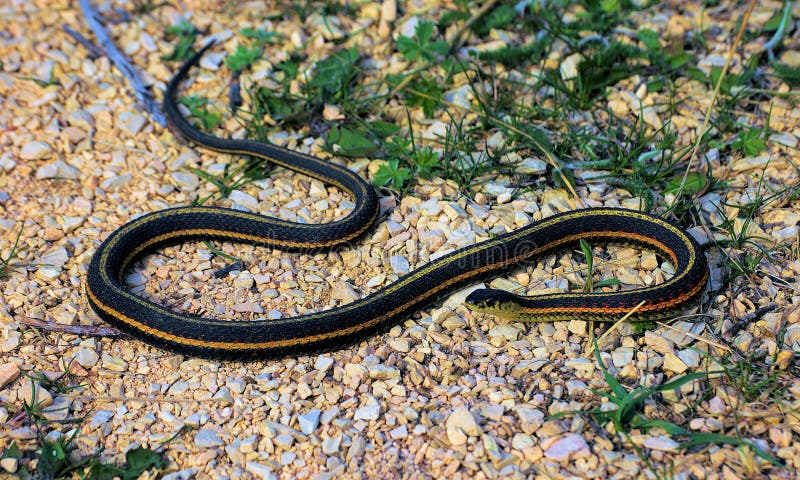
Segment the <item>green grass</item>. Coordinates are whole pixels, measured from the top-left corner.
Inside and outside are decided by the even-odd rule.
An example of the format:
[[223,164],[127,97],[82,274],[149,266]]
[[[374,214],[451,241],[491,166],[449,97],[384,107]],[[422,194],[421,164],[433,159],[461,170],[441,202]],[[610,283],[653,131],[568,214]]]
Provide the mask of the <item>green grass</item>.
[[[181,19],[178,23],[166,28],[165,32],[167,37],[174,39],[174,43],[172,52],[162,57],[163,60],[170,61],[184,61],[190,58],[194,53],[193,45],[198,31],[193,25],[184,19]],[[153,5],[148,5],[146,8],[152,9]]]
[[115,478],[126,480],[136,480],[146,471],[156,473],[166,466],[167,462],[162,453],[143,447],[136,447],[126,451],[126,461],[124,465],[118,466],[104,462],[101,458],[103,452],[102,448],[86,456],[79,452],[76,440],[85,417],[73,417],[55,421],[48,420],[46,416],[47,408],[41,403],[35,401],[37,384],[48,390],[62,394],[85,387],[85,385],[73,384],[73,379],[69,374],[69,365],[65,365],[62,374],[54,379],[36,371],[26,374],[32,381],[31,402],[22,401],[20,405],[6,404],[10,411],[18,410],[11,417],[15,426],[28,425],[35,429],[37,436],[35,442],[16,443],[12,441],[0,454],[0,458],[12,458],[18,461],[19,468],[15,473],[16,477],[25,480],[41,479],[64,480],[76,478],[83,478],[97,480],[111,480]]
[[[651,419],[645,413],[645,402],[657,401],[657,397],[664,392],[673,392],[677,394],[683,386],[693,382],[707,381],[709,375],[723,374],[740,380],[739,385],[754,378],[750,374],[751,370],[745,366],[746,362],[724,363],[717,362],[724,368],[719,370],[688,373],[672,379],[660,385],[640,386],[631,389],[627,388],[612,375],[602,360],[597,342],[592,333],[595,361],[603,375],[604,382],[608,387],[608,391],[590,389],[594,394],[604,398],[616,407],[612,409],[596,409],[555,414],[552,418],[559,418],[571,415],[588,415],[601,425],[612,425],[614,433],[628,444],[656,478],[665,480],[671,477],[672,465],[667,463],[661,470],[655,465],[645,450],[632,441],[631,435],[634,431],[647,432],[654,430],[663,432],[672,437],[685,438],[679,445],[679,450],[686,450],[705,445],[735,445],[741,450],[748,450],[771,465],[781,469],[786,468],[782,462],[752,442],[738,436],[690,431],[675,423],[662,419]],[[759,382],[759,387],[764,387],[767,382]]]
[[234,74],[238,74],[246,69],[251,67],[255,62],[261,58],[262,53],[262,49],[260,46],[250,47],[243,45],[238,45],[235,51],[226,58],[226,65]]
[[17,233],[17,234],[13,244],[9,252],[4,258],[0,256],[0,281],[8,278],[13,268],[17,268],[29,266],[31,264],[22,264],[14,262],[14,261],[24,249],[24,247],[20,247],[20,241],[23,230],[22,225]]
[[[723,173],[725,165],[712,165],[703,154],[716,147],[725,160],[770,153],[770,114],[756,107],[777,90],[764,87],[777,78],[795,88],[800,82],[800,69],[784,65],[760,53],[744,59],[733,72],[698,65],[698,59],[708,56],[712,29],[702,22],[689,35],[673,38],[632,20],[648,16],[654,6],[621,0],[586,0],[558,2],[529,2],[521,12],[502,2],[473,20],[474,5],[457,0],[437,17],[423,14],[412,35],[399,35],[388,44],[389,53],[408,64],[400,73],[368,72],[365,67],[370,60],[358,47],[358,32],[351,33],[332,54],[315,58],[299,47],[273,66],[274,89],[255,84],[244,92],[248,102],[235,115],[250,137],[265,141],[273,130],[299,130],[325,139],[325,149],[338,157],[384,160],[373,173],[372,184],[412,196],[425,181],[438,177],[456,183],[460,195],[474,197],[489,180],[504,182],[519,194],[550,186],[580,193],[600,183],[624,190],[641,200],[641,208],[660,213],[689,227],[710,216],[698,207],[702,194],[721,193],[720,223],[708,226],[718,237],[715,244],[727,259],[723,276],[731,301],[748,279],[764,271],[787,246],[774,246],[750,232],[749,225],[759,222],[766,207],[798,197],[796,186],[773,191],[760,183],[756,194],[745,206],[727,202],[725,195],[737,186]],[[672,478],[677,468],[669,461],[659,464],[631,440],[632,433],[659,429],[680,440],[682,450],[709,444],[735,446],[742,458],[755,456],[771,467],[782,464],[727,423],[724,433],[690,432],[682,418],[650,418],[643,407],[694,381],[699,403],[715,386],[708,372],[694,372],[656,385],[625,387],[608,372],[595,345],[595,355],[607,388],[597,392],[618,408],[607,412],[595,410],[581,412],[612,428],[626,449],[633,449],[656,478]],[[760,401],[773,406],[782,402],[784,382],[766,357],[716,358],[714,374],[737,388],[745,401]],[[670,118],[697,106],[686,104],[680,93],[689,87],[711,90],[721,84],[708,128],[699,140],[699,154],[692,160],[694,140],[687,139],[685,128],[669,123]],[[216,186],[220,197],[269,172],[265,167],[247,159],[219,176],[193,171]],[[245,71],[278,36],[267,31],[241,30],[246,46],[229,57],[231,71]],[[453,55],[462,45],[448,34],[473,19],[466,31],[480,44],[498,38],[514,39],[507,46],[462,57]],[[630,114],[618,115],[608,104],[618,90],[639,90],[661,103],[628,105]],[[760,31],[749,32],[750,36],[773,36],[776,52],[792,16],[784,9]],[[342,7],[326,2],[295,3],[286,16],[305,18],[316,10],[343,16]],[[548,171],[543,175],[522,175],[509,157],[515,155],[546,160]],[[595,279],[592,248],[584,242],[580,245],[589,270],[583,288],[590,292],[617,282]],[[217,125],[203,102],[193,113],[208,131]],[[664,123],[659,129],[644,121],[644,107],[653,108]],[[423,139],[424,130],[438,121],[445,124],[441,137]],[[560,69],[565,58],[579,53],[570,77]],[[467,104],[452,100],[454,89],[467,86]],[[499,132],[505,141],[501,147],[489,148],[486,140]],[[590,180],[574,173],[589,169],[604,173]],[[335,107],[343,118],[325,118],[325,107]],[[388,106],[393,101],[407,110],[404,119]],[[702,310],[712,309],[716,291]]]
[[178,101],[187,107],[192,115],[200,121],[199,127],[203,130],[209,132],[211,131],[220,125],[222,121],[222,114],[208,109],[208,105],[211,103],[210,100],[194,95],[191,96],[183,97]]

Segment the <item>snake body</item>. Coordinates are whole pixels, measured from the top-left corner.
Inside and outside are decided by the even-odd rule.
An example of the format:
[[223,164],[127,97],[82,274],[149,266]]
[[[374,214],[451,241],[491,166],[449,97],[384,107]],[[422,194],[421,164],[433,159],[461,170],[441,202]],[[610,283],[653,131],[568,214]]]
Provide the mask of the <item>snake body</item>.
[[380,213],[376,191],[360,176],[346,168],[309,155],[260,142],[216,137],[199,131],[186,120],[177,108],[176,99],[179,85],[210,44],[182,66],[167,86],[163,107],[171,123],[190,141],[213,151],[257,157],[320,180],[350,194],[356,206],[346,217],[331,223],[308,225],[231,209],[200,206],[177,207],[143,215],[112,232],[97,249],[88,268],[86,294],[91,307],[104,320],[136,338],[161,348],[202,357],[232,359],[264,359],[340,348],[394,325],[422,306],[462,286],[510,268],[584,238],[626,242],[652,248],[671,261],[677,273],[661,285],[609,293],[563,293],[526,297],[491,289],[474,290],[466,299],[467,305],[475,310],[534,321],[574,319],[610,320],[636,308],[631,320],[648,320],[673,314],[701,293],[709,273],[706,261],[695,240],[675,224],[650,214],[625,209],[599,208],[573,211],[546,218],[519,229],[442,256],[364,298],[325,311],[275,320],[231,321],[177,313],[131,293],[123,284],[122,275],[135,259],[156,247],[192,240],[215,240],[243,242],[296,251],[312,251],[333,247],[355,239],[371,228]]

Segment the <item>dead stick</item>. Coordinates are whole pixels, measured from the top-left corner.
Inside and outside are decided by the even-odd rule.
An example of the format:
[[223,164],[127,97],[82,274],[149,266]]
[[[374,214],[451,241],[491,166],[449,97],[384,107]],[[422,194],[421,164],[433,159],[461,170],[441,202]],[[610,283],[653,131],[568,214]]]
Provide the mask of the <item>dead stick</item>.
[[68,26],[64,25],[62,30],[69,35],[81,45],[87,49],[89,53],[89,58],[93,60],[105,56],[105,51],[100,47],[93,43],[80,33],[73,29]]
[[151,93],[145,86],[137,70],[116,46],[102,23],[99,16],[94,10],[89,0],[79,0],[80,7],[89,26],[109,58],[129,81],[139,102],[155,121],[165,128],[167,124],[165,115],[154,99]]
[[43,322],[36,320],[26,318],[22,318],[18,320],[22,324],[39,329],[54,332],[69,333],[82,336],[109,337],[114,337],[124,335],[118,330],[110,327],[79,325],[66,325],[50,322]]
[[765,314],[774,310],[779,306],[774,302],[770,302],[770,303],[751,312],[742,316],[725,332],[724,337],[731,338],[751,322],[759,318]]

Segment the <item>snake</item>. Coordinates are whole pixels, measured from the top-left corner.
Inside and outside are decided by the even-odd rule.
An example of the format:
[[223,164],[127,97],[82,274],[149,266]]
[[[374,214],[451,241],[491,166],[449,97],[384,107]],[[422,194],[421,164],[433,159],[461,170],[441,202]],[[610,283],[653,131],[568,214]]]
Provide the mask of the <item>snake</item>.
[[252,156],[318,180],[352,196],[354,207],[344,216],[332,222],[313,224],[290,221],[247,211],[211,206],[179,206],[141,215],[110,233],[95,251],[88,266],[85,288],[88,303],[100,318],[128,335],[159,348],[196,357],[236,360],[270,359],[342,349],[410,318],[415,311],[454,291],[586,239],[593,241],[620,242],[654,250],[674,267],[675,274],[657,285],[614,291],[547,293],[528,297],[497,289],[477,288],[467,295],[464,303],[473,311],[524,321],[594,320],[607,322],[628,314],[631,321],[649,321],[677,314],[702,293],[709,274],[706,258],[695,239],[676,223],[649,213],[621,208],[585,208],[555,214],[517,229],[443,255],[359,299],[326,310],[278,319],[232,320],[180,313],[131,292],[125,285],[124,274],[145,253],[170,244],[200,240],[233,241],[304,253],[323,251],[355,241],[375,225],[380,217],[380,202],[375,188],[349,168],[306,154],[261,141],[217,137],[196,128],[181,113],[176,100],[180,84],[213,42],[208,43],[180,67],[166,87],[163,104],[169,122],[186,140],[216,153]]

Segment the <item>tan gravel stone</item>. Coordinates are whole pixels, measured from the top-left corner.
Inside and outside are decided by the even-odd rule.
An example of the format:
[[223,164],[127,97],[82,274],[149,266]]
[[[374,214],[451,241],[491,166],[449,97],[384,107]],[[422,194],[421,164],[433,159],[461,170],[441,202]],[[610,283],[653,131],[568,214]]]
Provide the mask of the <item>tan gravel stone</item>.
[[24,144],[20,151],[20,157],[24,160],[38,160],[50,158],[53,153],[53,149],[48,143],[41,141],[32,141]]
[[19,376],[20,372],[18,365],[11,363],[2,363],[0,366],[0,389],[4,388],[7,385],[13,381]]

